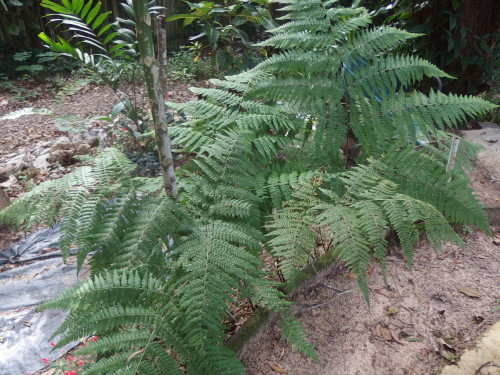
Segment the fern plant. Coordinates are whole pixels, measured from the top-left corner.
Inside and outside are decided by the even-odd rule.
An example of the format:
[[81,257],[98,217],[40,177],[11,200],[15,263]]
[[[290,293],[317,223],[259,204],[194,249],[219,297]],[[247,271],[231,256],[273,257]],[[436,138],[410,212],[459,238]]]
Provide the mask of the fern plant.
[[[290,304],[265,273],[259,256],[265,246],[278,260],[286,282],[293,286],[305,265],[315,258],[316,230],[328,231],[332,251],[355,274],[362,292],[368,297],[366,270],[373,258],[384,270],[388,231],[394,230],[409,267],[413,262],[412,247],[422,233],[438,249],[443,240],[462,244],[451,224],[467,224],[489,232],[485,213],[473,194],[465,171],[478,148],[462,140],[455,170],[445,171],[451,138],[443,129],[495,107],[482,99],[430,92],[427,96],[410,88],[424,76],[446,76],[436,67],[416,57],[392,55],[391,51],[399,44],[417,36],[394,28],[367,28],[370,22],[367,10],[333,7],[335,1],[309,0],[284,0],[285,23],[271,31],[272,37],[260,44],[282,50],[247,73],[212,81],[215,88],[194,90],[202,99],[182,104],[171,104],[187,121],[169,127],[177,152],[190,153],[194,156],[178,170],[179,200],[173,200],[162,195],[160,179],[134,178],[132,165],[116,150],[105,150],[94,160],[83,158],[89,164],[58,181],[44,183],[0,213],[0,220],[16,223],[54,222],[61,216],[64,253],[75,244],[80,267],[89,255],[93,277],[41,306],[70,311],[70,315],[55,334],[63,334],[59,346],[85,335],[98,334],[102,339],[78,351],[83,354],[98,353],[100,359],[83,374],[178,374],[242,374],[244,370],[232,352],[223,345],[225,328],[222,323],[230,304],[244,297],[281,315],[282,336],[303,353],[317,359],[300,326],[290,313]],[[423,134],[426,140],[421,147],[416,142]]]

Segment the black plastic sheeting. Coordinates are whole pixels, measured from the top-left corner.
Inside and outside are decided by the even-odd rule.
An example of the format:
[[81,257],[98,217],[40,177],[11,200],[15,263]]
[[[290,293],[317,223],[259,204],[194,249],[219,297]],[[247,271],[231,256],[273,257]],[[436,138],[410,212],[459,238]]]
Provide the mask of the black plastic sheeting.
[[[25,238],[17,244],[0,252],[0,267],[15,263],[14,267],[0,273],[0,375],[23,375],[36,372],[47,365],[42,362],[42,358],[46,358],[52,361],[59,358],[76,344],[72,343],[53,351],[49,343],[49,338],[62,322],[68,313],[57,311],[37,311],[37,306],[76,283],[78,279],[74,262],[63,263],[59,245],[60,232],[57,227],[42,230]],[[53,341],[57,343],[57,336]]]

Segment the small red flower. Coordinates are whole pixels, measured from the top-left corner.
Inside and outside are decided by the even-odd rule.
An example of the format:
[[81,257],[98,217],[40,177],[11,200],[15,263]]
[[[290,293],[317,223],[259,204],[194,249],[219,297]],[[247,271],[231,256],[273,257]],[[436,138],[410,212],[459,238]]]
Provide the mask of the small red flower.
[[69,361],[73,361],[73,358],[70,356],[68,356],[67,359]]
[[68,371],[64,372],[64,375],[77,375],[76,372],[72,371]]
[[81,347],[85,347],[87,345],[83,344],[82,343]]
[[55,346],[56,344],[54,342],[50,342],[50,346]]
[[81,361],[77,363],[77,367],[78,366],[84,365],[82,364],[85,362]]
[[49,361],[47,358],[42,358],[42,362],[46,364],[50,362]]
[[91,338],[90,341],[94,342],[98,340],[98,336],[95,336]]
[[121,129],[124,131],[128,131],[128,129],[124,127]]

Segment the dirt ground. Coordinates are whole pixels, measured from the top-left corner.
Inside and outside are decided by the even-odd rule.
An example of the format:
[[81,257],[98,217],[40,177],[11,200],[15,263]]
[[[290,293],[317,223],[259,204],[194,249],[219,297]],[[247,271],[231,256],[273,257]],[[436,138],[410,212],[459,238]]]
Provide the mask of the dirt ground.
[[[293,350],[279,337],[279,328],[274,320],[270,322],[240,351],[240,357],[251,375],[277,374],[304,375],[423,375],[438,374],[445,365],[449,364],[467,348],[473,346],[474,340],[500,319],[500,314],[496,308],[500,303],[500,227],[493,227],[493,238],[481,232],[464,234],[465,245],[463,249],[455,245],[444,244],[443,252],[437,252],[422,239],[415,248],[414,268],[410,271],[406,266],[400,251],[394,249],[388,259],[388,287],[384,283],[378,269],[374,268],[368,282],[370,291],[370,307],[366,303],[355,282],[340,265],[334,265],[319,274],[294,293],[295,314],[303,325],[309,342],[313,344],[321,361],[317,363]],[[472,176],[478,195],[500,194],[496,180],[492,181],[488,172],[479,163]]]
[[[52,115],[26,115],[13,120],[6,120],[0,121],[0,160],[4,156],[32,146],[38,142],[50,140],[58,137],[62,134],[54,125],[54,118],[70,114],[86,119],[96,116],[109,116],[114,105],[120,101],[117,96],[108,86],[92,84],[84,86],[76,93],[66,96],[62,101],[57,99],[57,94],[62,92],[62,88],[46,83],[36,84],[40,94],[35,100],[28,102],[16,100],[12,91],[9,87],[0,85],[0,117],[13,111],[29,107],[50,109]],[[191,99],[196,96],[187,89],[199,83],[183,84],[174,81],[169,83],[167,98],[175,98],[172,100],[183,102]],[[136,87],[135,91],[139,100],[145,101],[147,97],[143,87]],[[125,85],[123,92],[133,93],[134,89],[129,85]],[[35,85],[35,83],[28,82],[23,85]]]

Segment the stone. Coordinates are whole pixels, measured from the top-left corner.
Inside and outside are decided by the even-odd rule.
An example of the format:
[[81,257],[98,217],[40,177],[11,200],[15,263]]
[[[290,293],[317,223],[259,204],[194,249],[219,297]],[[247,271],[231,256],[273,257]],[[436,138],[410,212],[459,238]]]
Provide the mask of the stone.
[[0,189],[8,190],[12,187],[18,184],[18,180],[14,175],[10,175],[8,179],[6,181],[0,182]]
[[12,173],[10,174],[14,174],[16,173],[27,166],[28,153],[29,152],[25,151],[17,154],[13,157],[6,161],[5,164],[8,168],[12,168]]
[[[96,138],[98,139],[100,143],[104,143],[104,142],[107,137],[107,132],[105,129],[99,128],[94,128],[89,130],[88,135],[83,136],[87,139]],[[110,130],[107,131],[110,131],[113,127],[111,124]]]
[[50,148],[49,152],[52,153],[56,152],[56,151],[72,149],[74,146],[74,144],[72,142],[59,140],[60,141],[56,141],[52,147]]
[[498,124],[490,122],[478,122],[478,125],[483,129],[495,129],[500,130],[500,126]]
[[475,374],[482,375],[500,375],[500,351],[497,349],[500,348],[500,322],[496,322],[482,337],[480,337],[475,348],[466,350],[462,355],[458,364],[445,366],[440,375],[471,375]]
[[9,179],[9,177],[15,173],[15,169],[13,166],[10,166],[0,169],[0,183],[5,181]]
[[0,211],[9,206],[10,204],[10,200],[1,187],[0,189]]
[[490,225],[495,226],[500,225],[500,202],[495,202],[493,203],[485,204],[484,206]]
[[49,162],[47,160],[49,156],[49,154],[47,153],[42,153],[44,154],[40,154],[33,162],[33,167],[34,167],[40,170],[47,170],[49,166]]
[[78,155],[87,155],[91,153],[92,151],[92,149],[90,145],[86,143],[81,143],[77,148],[75,154]]
[[99,146],[100,142],[99,138],[97,137],[93,137],[89,139],[88,139],[87,143],[88,143],[90,147],[95,148]]
[[47,159],[47,162],[52,164],[57,162],[63,165],[67,164],[67,161],[71,158],[73,153],[71,151],[65,150],[56,150],[51,152]]
[[24,175],[25,175],[27,180],[33,179],[35,177],[40,173],[39,169],[36,168],[32,166],[29,166],[24,172],[23,170]]
[[[0,188],[0,211],[9,206],[10,205],[10,201],[9,198],[3,190],[4,189]],[[0,229],[2,229],[7,226],[6,225],[0,222]]]

